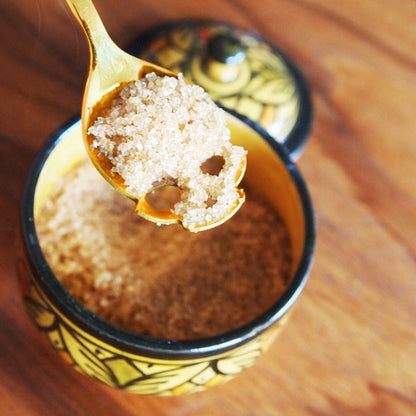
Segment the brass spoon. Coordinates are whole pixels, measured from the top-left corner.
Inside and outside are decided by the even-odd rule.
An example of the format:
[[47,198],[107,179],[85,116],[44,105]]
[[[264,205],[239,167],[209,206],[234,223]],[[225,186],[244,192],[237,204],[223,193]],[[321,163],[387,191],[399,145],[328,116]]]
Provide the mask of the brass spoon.
[[[161,224],[182,223],[183,219],[169,210],[160,211],[153,209],[146,199],[146,194],[137,196],[127,193],[123,178],[119,175],[111,172],[112,165],[110,161],[96,149],[91,149],[92,137],[87,133],[95,114],[106,105],[110,98],[126,84],[140,79],[149,73],[154,72],[160,76],[169,76],[178,77],[173,72],[161,67],[127,54],[116,45],[109,36],[91,0],[65,0],[82,27],[89,43],[90,53],[90,66],[84,94],[81,115],[82,132],[88,155],[102,176],[115,188],[131,199],[136,202],[136,210],[138,214],[151,221]],[[240,195],[239,199],[225,216],[217,221],[196,226],[190,231],[199,231],[215,227],[229,219],[240,207],[244,201],[244,192],[237,187],[245,173],[246,161],[245,157],[235,178],[236,188]]]

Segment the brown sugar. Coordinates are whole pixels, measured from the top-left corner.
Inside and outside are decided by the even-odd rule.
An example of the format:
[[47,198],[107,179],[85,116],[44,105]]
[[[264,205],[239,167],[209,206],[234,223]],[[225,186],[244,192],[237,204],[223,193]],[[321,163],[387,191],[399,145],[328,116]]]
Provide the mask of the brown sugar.
[[49,264],[57,277],[76,299],[96,314],[121,328],[149,336],[171,339],[192,339],[219,334],[245,324],[269,308],[282,294],[290,278],[291,251],[286,229],[271,206],[247,189],[247,201],[236,215],[220,227],[199,233],[191,233],[176,225],[158,226],[135,215],[131,207],[132,201],[121,195],[105,182],[90,163],[84,163],[63,178],[44,208],[36,223],[42,249]]

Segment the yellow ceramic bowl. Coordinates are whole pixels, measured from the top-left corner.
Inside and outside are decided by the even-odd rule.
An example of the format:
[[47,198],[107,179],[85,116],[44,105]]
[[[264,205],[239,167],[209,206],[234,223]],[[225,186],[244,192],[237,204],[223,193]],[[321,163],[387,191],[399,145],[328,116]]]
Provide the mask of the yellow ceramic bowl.
[[248,151],[248,166],[245,178],[249,185],[258,189],[274,206],[287,225],[293,249],[293,276],[285,292],[270,309],[247,325],[215,337],[203,339],[182,341],[152,338],[125,331],[96,316],[76,301],[57,280],[47,264],[40,248],[36,232],[36,220],[45,201],[59,179],[87,155],[81,137],[79,120],[71,121],[52,135],[39,153],[30,170],[24,191],[21,212],[21,248],[18,266],[23,296],[29,314],[37,326],[49,339],[51,346],[78,371],[105,384],[134,393],[147,394],[170,395],[193,392],[228,380],[253,363],[266,349],[287,320],[289,310],[300,293],[306,281],[312,260],[315,240],[315,227],[312,207],[304,181],[285,150],[265,133],[250,127],[247,122],[236,118],[231,127],[235,143],[243,145]]

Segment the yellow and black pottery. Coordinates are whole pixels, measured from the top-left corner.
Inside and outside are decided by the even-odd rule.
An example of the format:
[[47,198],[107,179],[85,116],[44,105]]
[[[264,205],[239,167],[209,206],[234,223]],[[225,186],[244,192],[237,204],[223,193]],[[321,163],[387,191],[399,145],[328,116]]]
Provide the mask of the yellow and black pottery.
[[310,131],[313,114],[311,101],[308,87],[300,71],[288,56],[257,33],[223,22],[212,20],[182,20],[160,26],[144,33],[135,40],[130,48],[132,54],[177,72],[182,72],[187,79],[203,87],[218,104],[248,118],[250,122],[258,124],[264,129],[277,141],[285,145],[294,160],[298,158]]
[[288,228],[293,251],[292,278],[285,292],[270,309],[250,323],[234,330],[211,338],[181,341],[148,337],[125,331],[98,317],[75,300],[56,278],[47,264],[40,248],[36,232],[36,220],[44,203],[57,181],[78,163],[86,158],[86,151],[83,144],[79,121],[71,122],[53,134],[39,153],[30,170],[24,191],[21,212],[21,234],[18,267],[24,301],[31,318],[48,339],[51,345],[69,364],[82,373],[105,384],[134,393],[145,394],[170,395],[193,392],[228,380],[253,363],[268,347],[287,319],[289,310],[301,291],[306,281],[313,256],[315,233],[313,210],[304,181],[285,149],[266,133],[236,118],[231,130],[237,144],[243,143],[248,151],[248,168],[245,179],[259,190],[276,208]]

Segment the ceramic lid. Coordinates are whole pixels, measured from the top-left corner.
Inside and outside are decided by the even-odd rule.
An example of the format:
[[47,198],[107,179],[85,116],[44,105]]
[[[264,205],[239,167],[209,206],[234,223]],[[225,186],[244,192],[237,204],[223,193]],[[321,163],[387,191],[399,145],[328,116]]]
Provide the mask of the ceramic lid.
[[185,20],[164,25],[144,33],[134,42],[130,49],[131,53],[144,59],[170,69],[175,72],[182,72],[187,79],[203,87],[218,104],[225,108],[236,112],[261,126],[277,141],[285,145],[293,159],[297,158],[309,134],[312,118],[312,107],[308,87],[299,70],[289,58],[260,35],[223,22],[208,20]]

